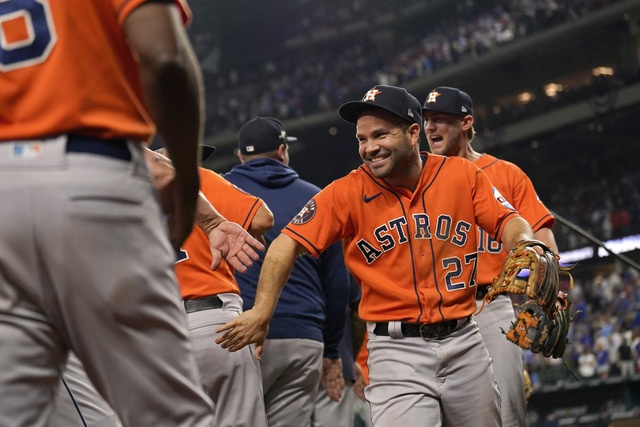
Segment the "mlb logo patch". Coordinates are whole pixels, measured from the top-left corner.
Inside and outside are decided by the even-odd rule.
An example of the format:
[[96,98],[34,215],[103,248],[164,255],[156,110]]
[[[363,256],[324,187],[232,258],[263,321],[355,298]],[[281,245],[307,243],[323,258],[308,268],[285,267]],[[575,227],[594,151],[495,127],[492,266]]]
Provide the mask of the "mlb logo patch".
[[11,158],[20,159],[33,159],[38,157],[42,154],[43,150],[43,144],[40,142],[15,142],[11,144],[11,149],[10,153]]
[[510,209],[515,210],[515,209],[501,194],[494,186],[493,188],[493,194],[496,200],[502,204],[504,206]]

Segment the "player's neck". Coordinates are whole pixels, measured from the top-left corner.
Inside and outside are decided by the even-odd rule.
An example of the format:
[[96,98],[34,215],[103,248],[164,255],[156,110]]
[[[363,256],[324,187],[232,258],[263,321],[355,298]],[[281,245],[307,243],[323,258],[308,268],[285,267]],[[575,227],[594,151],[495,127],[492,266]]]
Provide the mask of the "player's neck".
[[482,155],[482,153],[477,153],[479,152],[474,151],[470,144],[471,143],[465,143],[467,144],[463,145],[459,151],[458,156],[463,157],[471,161],[472,162],[476,162]]

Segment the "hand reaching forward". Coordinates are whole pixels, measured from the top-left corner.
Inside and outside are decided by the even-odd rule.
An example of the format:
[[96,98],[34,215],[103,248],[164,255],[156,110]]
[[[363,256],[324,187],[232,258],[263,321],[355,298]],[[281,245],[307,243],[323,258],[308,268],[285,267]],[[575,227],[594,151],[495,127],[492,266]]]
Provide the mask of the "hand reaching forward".
[[335,359],[323,358],[323,372],[321,380],[322,384],[331,400],[336,402],[340,400],[345,383],[343,376],[342,363],[341,359]]
[[237,351],[252,343],[256,343],[255,353],[257,361],[261,359],[264,342],[268,333],[270,316],[262,315],[255,307],[242,313],[235,319],[216,329],[217,333],[224,333],[216,339],[216,343],[221,345],[221,347],[233,352]]
[[251,235],[238,224],[225,220],[212,230],[208,232],[212,261],[211,267],[213,271],[218,267],[223,257],[234,269],[240,272],[246,272],[259,257],[257,251],[264,251],[265,246]]
[[361,399],[362,401],[366,401],[364,394],[364,389],[367,384],[365,376],[361,366],[356,362],[354,363],[355,377],[355,381],[352,387],[357,397]]

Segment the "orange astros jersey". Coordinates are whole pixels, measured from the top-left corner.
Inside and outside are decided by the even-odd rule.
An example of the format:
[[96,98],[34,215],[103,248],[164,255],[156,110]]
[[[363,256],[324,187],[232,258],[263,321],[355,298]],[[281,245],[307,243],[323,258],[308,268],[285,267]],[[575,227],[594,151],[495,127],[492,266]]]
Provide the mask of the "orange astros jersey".
[[[545,227],[551,228],[555,221],[554,217],[539,199],[530,180],[522,170],[514,164],[494,157],[484,153],[474,164],[485,172],[491,182],[505,198],[531,226],[534,232]],[[494,278],[500,274],[507,253],[500,242],[495,240],[479,227],[478,267],[476,281],[478,285],[491,285]]]
[[[210,252],[208,236],[199,228],[195,227],[182,246],[176,265],[176,274],[183,299],[192,299],[222,293],[232,293],[241,294],[234,276],[234,269],[223,259],[217,270],[211,270],[212,257]],[[240,225],[244,228],[248,229],[263,201],[260,199],[241,190],[211,170],[200,168],[200,190],[205,196],[225,218]]]
[[375,322],[397,320],[424,323],[435,323],[469,316],[476,310],[474,277],[477,264],[477,223],[498,240],[501,236],[504,225],[517,212],[498,201],[501,197],[483,172],[465,158],[446,157],[423,153],[425,164],[417,187],[413,193],[406,189],[391,187],[381,179],[376,179],[364,165],[332,183],[315,196],[287,226],[283,232],[303,245],[311,255],[317,256],[334,241],[343,239],[345,263],[362,288],[362,297],[358,313],[363,320]]
[[[127,137],[145,141],[156,131],[144,104],[137,65],[126,43],[121,27],[130,13],[146,0],[0,0],[0,93],[5,104],[0,110],[0,140],[34,139],[68,133],[105,139]],[[175,0],[185,20],[189,11],[183,1]],[[78,36],[92,43],[74,43]]]

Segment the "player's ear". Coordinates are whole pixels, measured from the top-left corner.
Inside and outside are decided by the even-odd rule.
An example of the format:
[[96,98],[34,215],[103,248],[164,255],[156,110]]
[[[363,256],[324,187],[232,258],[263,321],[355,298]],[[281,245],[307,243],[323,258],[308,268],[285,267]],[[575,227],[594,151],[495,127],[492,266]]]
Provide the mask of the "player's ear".
[[462,130],[465,131],[466,131],[472,127],[474,123],[474,119],[473,116],[469,115],[467,115],[462,118]]
[[420,125],[416,123],[412,123],[407,129],[408,134],[412,141],[418,144],[419,144],[420,140],[421,127]]

